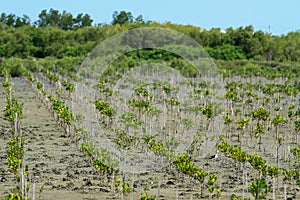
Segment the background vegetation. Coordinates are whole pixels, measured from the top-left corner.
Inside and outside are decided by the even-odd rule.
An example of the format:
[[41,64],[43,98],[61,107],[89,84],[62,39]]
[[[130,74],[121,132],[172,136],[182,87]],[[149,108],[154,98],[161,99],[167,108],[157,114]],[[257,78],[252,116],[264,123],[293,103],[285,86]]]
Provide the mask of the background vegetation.
[[2,13],[0,17],[0,56],[6,58],[14,56],[15,57],[26,58],[31,57],[44,58],[50,56],[61,58],[67,56],[85,56],[101,41],[114,34],[137,27],[156,26],[173,29],[183,33],[189,36],[198,42],[207,49],[211,56],[217,59],[227,60],[246,59],[269,61],[299,61],[300,57],[300,32],[291,32],[286,35],[279,36],[266,33],[260,30],[256,31],[252,25],[235,29],[230,27],[225,30],[217,28],[206,30],[194,26],[173,24],[170,21],[162,24],[150,21],[144,21],[142,15],[134,18],[130,12],[122,11],[113,13],[113,19],[111,24],[93,24],[93,19],[87,14],[80,14],[74,16],[66,11],[60,12],[51,8],[49,11],[43,10],[38,16],[38,21],[32,22],[26,14],[22,17],[11,14]]

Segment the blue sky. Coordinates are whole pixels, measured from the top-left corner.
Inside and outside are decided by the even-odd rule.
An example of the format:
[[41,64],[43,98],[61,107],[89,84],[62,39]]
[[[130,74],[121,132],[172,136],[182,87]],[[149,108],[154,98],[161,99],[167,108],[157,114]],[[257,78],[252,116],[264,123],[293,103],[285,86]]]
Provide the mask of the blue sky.
[[170,21],[174,23],[186,24],[190,24],[198,26],[202,28],[209,29],[216,27],[223,29],[230,27],[236,28],[240,26],[253,25],[256,30],[261,30],[267,32],[271,26],[271,32],[278,35],[287,33],[293,31],[300,30],[300,0],[209,0],[204,1],[200,0],[26,0],[0,0],[0,12],[13,13],[19,16],[27,14],[34,22],[41,10],[53,8],[61,11],[66,10],[75,15],[79,13],[86,13],[90,14],[95,23],[111,23],[113,12],[123,10],[129,11],[135,16],[142,14],[145,20],[149,20],[161,22]]

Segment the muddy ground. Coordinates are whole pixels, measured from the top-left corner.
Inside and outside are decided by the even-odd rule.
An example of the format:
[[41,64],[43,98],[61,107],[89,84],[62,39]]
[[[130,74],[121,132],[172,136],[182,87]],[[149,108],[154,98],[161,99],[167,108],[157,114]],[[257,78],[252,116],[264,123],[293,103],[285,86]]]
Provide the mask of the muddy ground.
[[[29,167],[30,179],[36,179],[35,194],[35,198],[47,200],[54,199],[119,199],[119,195],[111,191],[110,186],[102,175],[91,166],[90,162],[77,145],[56,123],[50,113],[37,97],[37,95],[25,79],[17,78],[12,79],[15,95],[23,105],[23,109],[24,119],[21,120],[21,124],[23,135],[27,138],[25,146],[25,162]],[[11,189],[15,188],[16,184],[14,176],[7,166],[7,159],[6,152],[8,148],[7,143],[11,136],[9,123],[3,119],[3,115],[1,112],[0,123],[0,197],[8,195]],[[1,86],[0,93],[0,110],[3,111],[5,107],[5,92]],[[170,187],[171,191],[163,189],[161,191],[162,196],[168,199],[170,195],[175,197],[175,190]],[[137,190],[136,193],[127,198],[138,199]],[[173,181],[169,180],[169,185],[173,186]],[[156,194],[155,185],[154,188],[151,193]],[[178,196],[182,195],[179,189]]]
[[[24,136],[27,138],[25,146],[25,162],[29,167],[30,179],[36,179],[35,194],[35,199],[42,199],[46,200],[59,199],[120,199],[120,196],[111,190],[111,186],[103,176],[91,166],[90,162],[87,158],[80,150],[76,142],[65,133],[63,129],[58,126],[49,112],[39,99],[37,95],[28,83],[23,78],[13,78],[15,96],[24,104],[23,109],[24,117],[21,121],[21,125]],[[163,169],[154,175],[150,173],[141,175],[131,180],[135,187],[135,191],[123,199],[137,199],[141,192],[145,191],[151,194],[157,194],[157,185],[160,179],[161,185],[161,199],[179,199],[190,199],[191,187],[191,180],[182,176],[174,175],[165,169]],[[197,164],[207,171],[218,173],[219,178],[217,186],[222,188],[222,199],[229,199],[230,195],[235,194],[242,196],[243,187],[242,172],[237,164],[221,155],[218,160],[207,160],[209,159],[198,160]],[[8,169],[6,152],[8,148],[7,143],[11,136],[9,124],[3,118],[3,112],[5,105],[5,94],[1,85],[0,87],[0,109],[1,113],[0,118],[0,196],[3,197],[8,194],[16,185],[12,172]],[[195,186],[194,195],[194,199],[209,199],[207,191],[201,196],[199,186]],[[276,194],[278,198],[282,198],[283,193],[283,189],[280,185]],[[249,185],[251,181],[251,175],[256,172],[248,166]],[[289,190],[289,196],[294,198],[294,191]],[[250,198],[251,194],[249,192],[244,196]],[[299,191],[296,191],[297,196],[299,197]],[[31,196],[31,189],[29,196]]]

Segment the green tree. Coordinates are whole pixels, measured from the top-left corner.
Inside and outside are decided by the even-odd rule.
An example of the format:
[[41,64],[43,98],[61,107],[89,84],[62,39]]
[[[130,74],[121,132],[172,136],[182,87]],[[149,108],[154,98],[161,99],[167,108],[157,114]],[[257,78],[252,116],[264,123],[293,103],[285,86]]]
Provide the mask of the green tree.
[[74,17],[74,27],[84,27],[91,26],[93,21],[90,16],[91,15],[85,14],[84,16],[81,12],[80,15],[79,13],[75,19]]
[[141,23],[145,23],[143,19],[143,17],[144,16],[140,15],[135,18],[135,22]]
[[73,29],[74,25],[73,15],[72,14],[67,12],[64,10],[60,16],[60,21],[59,19],[58,25],[61,29],[66,30],[68,30]]
[[130,13],[132,12],[120,11],[121,12],[115,11],[113,14],[113,18],[112,25],[114,25],[118,24],[122,25],[126,23],[132,23],[134,18],[132,14]]
[[244,54],[243,50],[240,47],[231,45],[232,44],[223,44],[225,45],[218,46],[214,48],[208,48],[206,49],[210,55],[211,56],[216,59],[227,60],[236,60],[245,59],[246,57]]

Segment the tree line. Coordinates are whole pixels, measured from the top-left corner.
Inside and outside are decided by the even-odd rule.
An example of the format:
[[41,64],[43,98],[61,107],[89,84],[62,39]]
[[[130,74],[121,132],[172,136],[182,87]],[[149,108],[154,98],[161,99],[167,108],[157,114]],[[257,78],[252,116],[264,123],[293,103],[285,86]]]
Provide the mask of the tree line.
[[61,14],[58,10],[52,9],[48,11],[45,9],[41,11],[41,12],[38,16],[38,20],[32,23],[30,19],[26,14],[21,17],[11,13],[11,14],[2,13],[0,17],[0,22],[7,26],[16,28],[29,25],[33,25],[38,27],[55,26],[56,26],[64,30],[68,30],[76,28],[81,27],[91,26],[93,21],[90,16],[91,15],[81,13],[76,16],[77,17],[74,16],[70,13],[64,10]]
[[142,14],[135,18],[130,12],[122,11],[113,13],[111,23],[107,24],[92,24],[93,20],[90,15],[81,13],[75,16],[66,11],[59,12],[58,10],[51,9],[48,11],[43,9],[35,22],[31,22],[30,18],[26,15],[20,17],[13,14],[2,13],[0,17],[0,56],[5,58],[14,57],[26,58],[30,57],[43,58],[51,56],[56,58],[85,56],[100,42],[113,35],[129,29],[140,27],[150,27],[152,26],[172,29],[183,33],[191,37],[204,47],[213,58],[220,60],[243,60],[247,59],[261,61],[276,61],[280,62],[291,61],[299,61],[300,57],[300,32],[296,31],[280,36],[264,32],[260,30],[256,31],[252,25],[241,27],[235,29],[230,27],[225,30],[218,28],[207,30],[191,25],[182,25],[169,22],[161,23],[150,21],[144,21]]

